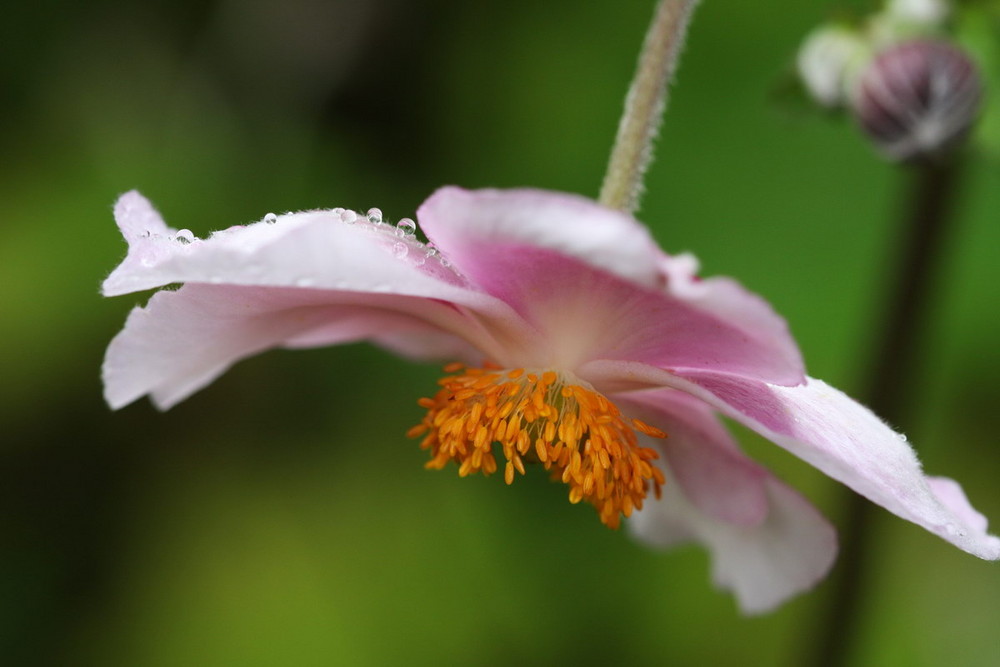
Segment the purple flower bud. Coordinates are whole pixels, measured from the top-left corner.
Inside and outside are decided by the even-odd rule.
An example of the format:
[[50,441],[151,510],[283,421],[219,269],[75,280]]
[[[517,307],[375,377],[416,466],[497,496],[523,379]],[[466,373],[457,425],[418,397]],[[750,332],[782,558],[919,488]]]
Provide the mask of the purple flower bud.
[[962,51],[947,43],[921,40],[897,44],[879,53],[861,74],[852,104],[854,114],[861,126],[882,153],[891,160],[907,160],[922,155],[941,152],[954,146],[965,134],[976,118],[982,95],[982,87],[976,67]]

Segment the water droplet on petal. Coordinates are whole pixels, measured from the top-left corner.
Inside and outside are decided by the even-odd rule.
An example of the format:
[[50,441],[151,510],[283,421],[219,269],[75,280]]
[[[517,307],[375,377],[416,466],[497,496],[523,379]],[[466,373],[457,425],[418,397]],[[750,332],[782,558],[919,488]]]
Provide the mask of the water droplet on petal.
[[905,434],[901,433],[897,433],[897,437],[900,441],[904,442],[908,442],[908,438]]
[[354,224],[357,219],[357,215],[355,211],[347,209],[343,211],[340,215],[342,221],[349,224]]
[[335,215],[340,216],[344,211],[345,210],[341,207],[336,207],[331,210],[331,212]]
[[413,261],[414,265],[419,267],[424,265],[426,261],[426,255],[418,255]]
[[181,229],[173,236],[174,240],[178,242],[184,244],[188,244],[195,240],[194,234],[190,230],[186,229]]
[[438,250],[429,244],[428,243],[428,247],[426,251],[426,258],[432,258],[438,255]]
[[958,537],[966,536],[965,535],[967,532],[957,525],[953,523],[949,523],[945,525],[945,529],[949,536]]
[[268,224],[275,224],[277,220],[277,215],[273,213],[267,213],[264,217],[264,222]]
[[408,253],[408,248],[407,244],[400,242],[396,242],[393,247],[393,253],[395,257],[401,259],[406,257]]
[[416,224],[411,218],[402,218],[397,224],[397,228],[404,236],[411,236],[415,235],[416,228]]
[[372,208],[368,209],[367,214],[367,218],[369,222],[377,224],[381,224],[383,220],[383,216],[382,211],[378,208]]

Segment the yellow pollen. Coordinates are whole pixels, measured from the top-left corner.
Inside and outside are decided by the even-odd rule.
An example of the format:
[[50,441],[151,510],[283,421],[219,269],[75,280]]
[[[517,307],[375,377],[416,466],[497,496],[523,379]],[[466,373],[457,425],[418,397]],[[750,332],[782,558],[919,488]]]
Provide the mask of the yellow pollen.
[[614,404],[591,388],[565,383],[560,375],[550,369],[537,374],[520,369],[506,370],[492,365],[476,369],[456,362],[443,367],[449,375],[438,381],[441,388],[433,398],[421,398],[417,403],[428,411],[422,422],[408,431],[408,437],[423,437],[420,447],[431,452],[426,468],[441,469],[454,460],[462,477],[478,472],[488,475],[500,469],[493,449],[496,442],[505,462],[503,467],[505,483],[512,484],[516,474],[526,474],[525,462],[540,463],[555,478],[569,485],[569,501],[574,504],[584,500],[595,506],[603,523],[617,529],[622,517],[641,507],[651,485],[658,499],[665,480],[662,471],[650,461],[659,457],[654,449],[638,446],[636,431],[661,439],[667,434],[639,420],[625,418]]

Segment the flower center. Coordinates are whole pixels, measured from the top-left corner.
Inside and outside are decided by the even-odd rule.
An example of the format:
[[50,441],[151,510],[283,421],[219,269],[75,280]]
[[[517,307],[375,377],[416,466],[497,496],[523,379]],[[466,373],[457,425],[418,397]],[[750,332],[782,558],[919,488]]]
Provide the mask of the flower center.
[[542,464],[556,478],[569,485],[569,501],[575,503],[585,500],[597,507],[602,523],[617,529],[622,515],[628,517],[634,509],[640,509],[651,484],[658,498],[665,476],[651,461],[659,456],[653,449],[638,446],[635,430],[662,439],[667,434],[636,419],[627,420],[612,402],[591,388],[566,382],[565,378],[551,370],[538,373],[517,369],[509,371],[492,366],[473,368],[454,362],[443,369],[451,374],[439,380],[441,388],[433,398],[420,398],[419,405],[429,410],[421,423],[408,431],[410,437],[424,436],[420,448],[430,450],[431,458],[426,467],[441,470],[450,460],[458,464],[460,477],[479,472],[488,475],[499,470],[493,443],[499,443],[505,462],[504,475],[507,485],[512,483],[516,473],[525,474],[525,462]]

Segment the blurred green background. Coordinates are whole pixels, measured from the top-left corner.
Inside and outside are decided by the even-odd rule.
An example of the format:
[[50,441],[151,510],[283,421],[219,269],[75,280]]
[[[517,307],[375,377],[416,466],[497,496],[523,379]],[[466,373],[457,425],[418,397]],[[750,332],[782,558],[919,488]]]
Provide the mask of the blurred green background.
[[[408,215],[437,186],[534,186],[596,195],[652,2],[553,0],[285,0],[66,3],[38,0],[7,7],[0,31],[0,225],[0,662],[6,665],[377,665],[804,664],[831,593],[826,584],[766,617],[743,619],[729,596],[711,590],[705,551],[653,552],[602,526],[590,508],[569,506],[563,489],[537,473],[507,489],[499,477],[460,480],[453,471],[424,472],[425,454],[402,434],[422,416],[414,401],[432,390],[440,369],[410,365],[366,346],[267,354],[239,365],[212,386],[165,414],[143,401],[114,414],[102,402],[99,369],[105,346],[143,295],[101,299],[98,284],[125,254],[110,208],[119,193],[138,187],[172,224],[202,234],[278,211],[337,206],[380,207],[394,220]],[[696,15],[640,215],[668,252],[695,251],[708,274],[731,274],[768,298],[790,322],[813,374],[852,392],[859,386],[894,250],[902,175],[877,161],[849,123],[785,113],[772,100],[803,37],[834,5],[775,0],[766,3],[705,2]],[[905,428],[930,472],[959,478],[976,507],[1000,523],[1000,405],[996,250],[1000,241],[1000,165],[978,157],[970,165],[922,358],[917,407]],[[1000,662],[1000,571],[881,511],[856,665],[994,665]],[[775,447],[740,432],[747,448],[838,521],[840,496],[832,482]]]

